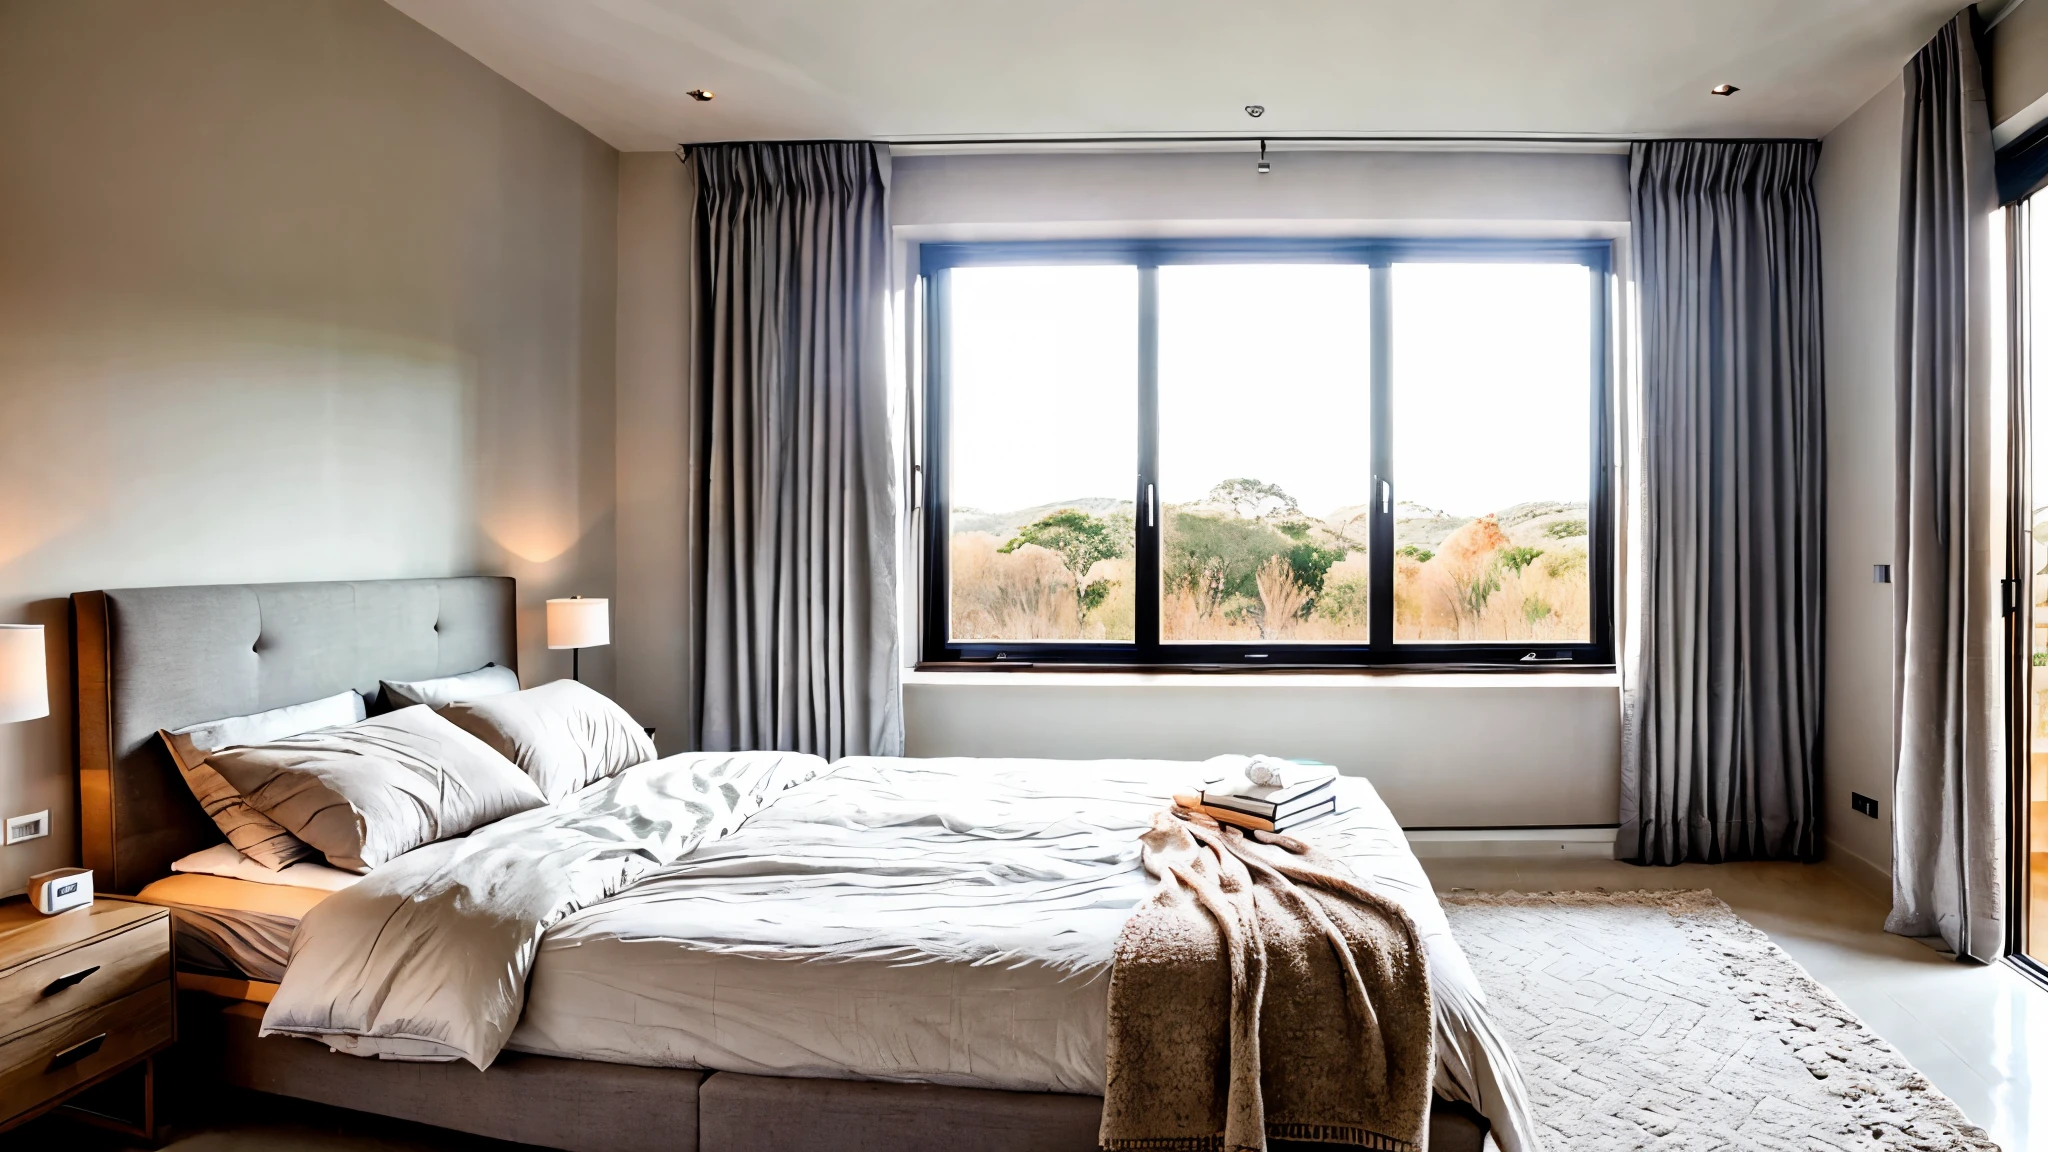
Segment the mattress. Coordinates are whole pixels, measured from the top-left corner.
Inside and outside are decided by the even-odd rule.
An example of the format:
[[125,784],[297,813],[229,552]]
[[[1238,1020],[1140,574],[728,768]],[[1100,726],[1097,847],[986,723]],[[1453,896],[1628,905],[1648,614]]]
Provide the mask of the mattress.
[[171,911],[176,962],[179,971],[271,982],[281,981],[299,919],[330,893],[321,888],[261,882],[216,875],[177,873],[147,885],[133,899],[167,907]]
[[[567,917],[545,935],[532,971],[526,1010],[509,1047],[536,1054],[769,1075],[929,1082],[956,1086],[1101,1094],[1109,965],[1121,923],[1152,887],[1139,862],[1138,835],[1171,793],[1197,779],[1195,764],[1157,761],[929,760],[854,758],[778,797],[737,833],[705,846],[613,898]],[[1436,1005],[1439,1094],[1471,1104],[1502,1130],[1531,1131],[1514,1066],[1424,873],[1394,819],[1365,780],[1339,780],[1339,811],[1302,826],[1299,834],[1349,863],[1370,886],[1403,904],[1424,936]]]

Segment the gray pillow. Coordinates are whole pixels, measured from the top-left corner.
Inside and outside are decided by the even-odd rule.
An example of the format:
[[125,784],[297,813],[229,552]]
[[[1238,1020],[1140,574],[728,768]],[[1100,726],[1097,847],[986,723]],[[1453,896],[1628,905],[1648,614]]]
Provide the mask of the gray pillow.
[[557,801],[594,782],[656,757],[654,745],[641,726],[612,700],[574,680],[559,680],[529,690],[451,705],[440,713],[490,746],[533,778],[550,802]]
[[415,682],[380,681],[386,709],[423,705],[437,709],[456,703],[489,696],[520,691],[518,677],[513,670],[490,663],[471,672]]
[[327,698],[250,715],[209,721],[172,731],[158,731],[188,787],[231,845],[252,861],[274,871],[317,856],[316,851],[252,807],[206,760],[209,753],[234,745],[268,742],[317,729],[355,723],[365,717],[365,701],[358,692],[351,690]]
[[413,706],[344,727],[326,729],[291,738],[223,750],[210,755],[209,762],[253,807],[325,855],[331,866],[364,873],[418,846],[456,836],[546,802],[538,787],[506,758],[424,706]]

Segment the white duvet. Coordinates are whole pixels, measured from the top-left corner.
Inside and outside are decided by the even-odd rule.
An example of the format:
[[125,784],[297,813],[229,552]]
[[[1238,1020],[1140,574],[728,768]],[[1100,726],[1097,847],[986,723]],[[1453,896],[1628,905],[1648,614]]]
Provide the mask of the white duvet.
[[[854,758],[773,798],[741,828],[647,874],[626,891],[567,916],[542,937],[512,1049],[578,1058],[785,1076],[849,1077],[1100,1095],[1104,1082],[1104,1026],[1110,958],[1122,922],[1151,886],[1138,863],[1138,835],[1171,794],[1197,780],[1195,764],[1157,761],[933,760]],[[1438,1093],[1470,1103],[1490,1120],[1503,1152],[1535,1149],[1525,1089],[1426,878],[1391,815],[1365,780],[1342,778],[1339,812],[1304,826],[1299,833],[1350,864],[1368,885],[1402,903],[1424,934],[1437,1009]]]

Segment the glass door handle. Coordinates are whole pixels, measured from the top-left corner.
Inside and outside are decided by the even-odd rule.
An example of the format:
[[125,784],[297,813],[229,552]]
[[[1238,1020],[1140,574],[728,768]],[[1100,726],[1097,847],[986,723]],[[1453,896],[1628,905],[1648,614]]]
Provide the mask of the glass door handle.
[[1383,479],[1375,478],[1379,491],[1380,512],[1385,513],[1391,512],[1391,484]]
[[1156,527],[1156,504],[1155,485],[1148,483],[1145,487],[1146,511],[1146,524],[1148,528]]

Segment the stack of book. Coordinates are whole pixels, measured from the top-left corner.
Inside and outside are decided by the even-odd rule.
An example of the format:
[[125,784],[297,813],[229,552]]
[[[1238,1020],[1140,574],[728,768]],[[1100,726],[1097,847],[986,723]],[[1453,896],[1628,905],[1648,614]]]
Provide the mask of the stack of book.
[[1335,810],[1336,802],[1334,783],[1338,771],[1332,766],[1312,762],[1284,761],[1279,784],[1256,783],[1241,770],[1209,779],[1198,793],[1175,795],[1181,807],[1204,813],[1219,822],[1257,830],[1283,832],[1293,826]]

